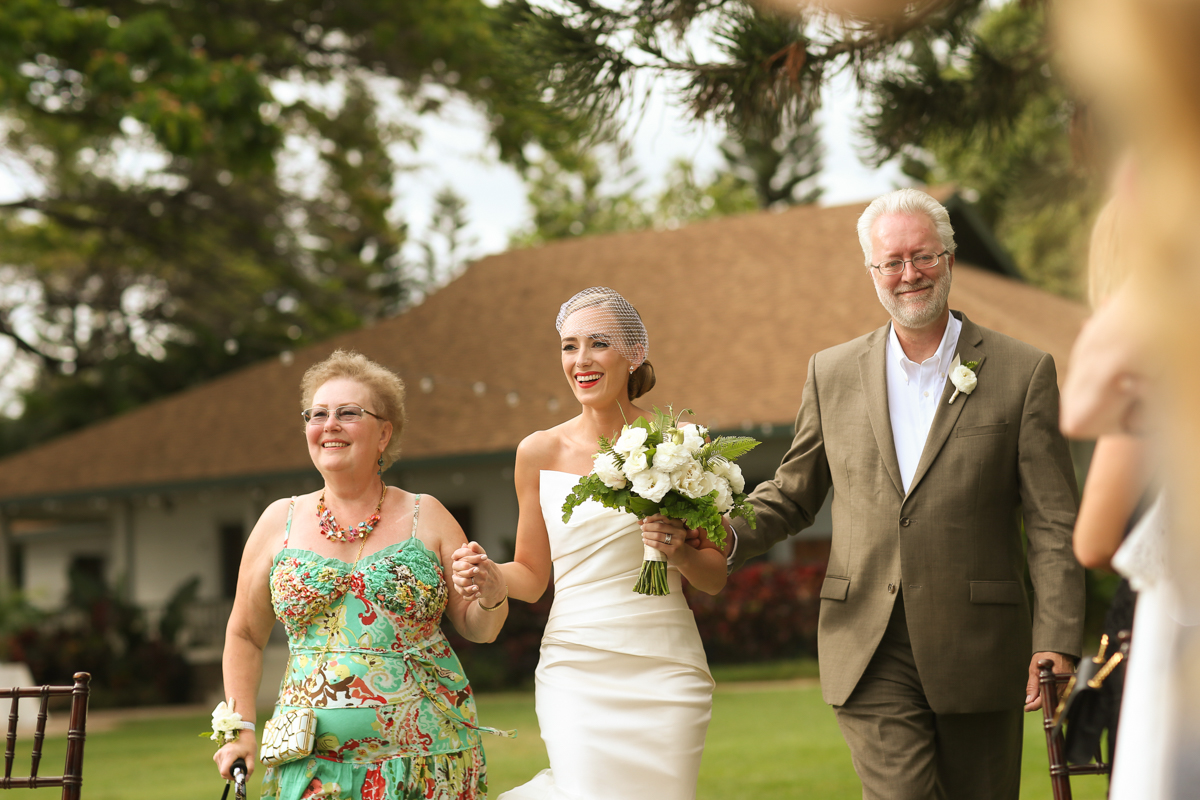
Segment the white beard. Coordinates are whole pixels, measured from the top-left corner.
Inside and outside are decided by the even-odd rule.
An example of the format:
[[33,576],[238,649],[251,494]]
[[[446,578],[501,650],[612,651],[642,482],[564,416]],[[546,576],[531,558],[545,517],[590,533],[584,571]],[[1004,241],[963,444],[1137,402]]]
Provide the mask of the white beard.
[[[946,270],[935,282],[925,278],[913,284],[901,284],[890,290],[886,289],[876,281],[875,286],[878,299],[889,314],[897,323],[906,328],[915,329],[923,328],[936,320],[945,310],[952,281],[952,271]],[[933,285],[933,294],[923,299],[904,300],[897,292],[926,287]]]

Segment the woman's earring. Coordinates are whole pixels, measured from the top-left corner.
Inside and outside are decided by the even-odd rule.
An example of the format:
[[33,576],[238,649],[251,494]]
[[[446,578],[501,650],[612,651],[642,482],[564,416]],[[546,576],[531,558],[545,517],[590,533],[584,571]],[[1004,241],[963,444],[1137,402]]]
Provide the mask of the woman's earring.
[[377,462],[378,466],[378,470],[377,474],[381,477],[384,467],[384,460],[381,454]]

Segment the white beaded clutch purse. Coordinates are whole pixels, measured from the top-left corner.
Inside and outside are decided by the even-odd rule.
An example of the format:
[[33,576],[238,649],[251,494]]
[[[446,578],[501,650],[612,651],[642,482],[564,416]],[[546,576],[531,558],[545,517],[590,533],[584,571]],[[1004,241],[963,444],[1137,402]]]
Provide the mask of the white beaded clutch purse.
[[272,717],[264,724],[259,761],[265,766],[275,766],[307,756],[313,751],[317,721],[315,711],[310,708],[294,709]]

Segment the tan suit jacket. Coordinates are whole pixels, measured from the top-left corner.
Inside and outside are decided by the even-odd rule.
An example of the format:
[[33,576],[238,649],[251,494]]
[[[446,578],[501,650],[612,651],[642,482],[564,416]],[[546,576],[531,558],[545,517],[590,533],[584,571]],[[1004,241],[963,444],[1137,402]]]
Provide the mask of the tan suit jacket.
[[[979,361],[975,392],[947,403],[954,389],[948,379],[908,494],[903,491],[889,417],[885,368],[887,326],[811,357],[792,445],[772,480],[757,487],[750,498],[757,513],[757,529],[735,520],[738,543],[734,567],[811,524],[832,488],[832,553],[821,592],[818,645],[824,701],[836,706],[846,703],[881,639],[901,586],[916,666],[934,713],[973,713],[1018,708],[1024,703],[1028,667],[1034,651],[1080,654],[1084,603],[1083,571],[1072,554],[1071,535],[1078,502],[1076,479],[1067,446],[1058,429],[1059,398],[1053,357],[1022,342],[978,326],[956,312],[963,324],[957,350],[962,362]],[[1026,590],[1026,564],[1034,588],[1032,600]]]

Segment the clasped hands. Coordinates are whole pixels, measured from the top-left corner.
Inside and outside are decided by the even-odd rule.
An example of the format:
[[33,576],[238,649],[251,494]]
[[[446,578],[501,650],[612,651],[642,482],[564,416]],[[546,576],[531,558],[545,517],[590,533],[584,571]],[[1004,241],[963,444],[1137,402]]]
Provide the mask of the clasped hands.
[[452,558],[452,582],[457,592],[467,601],[478,601],[482,607],[493,607],[501,603],[507,595],[507,583],[498,565],[488,557],[484,549],[476,542],[472,541],[454,551]]

